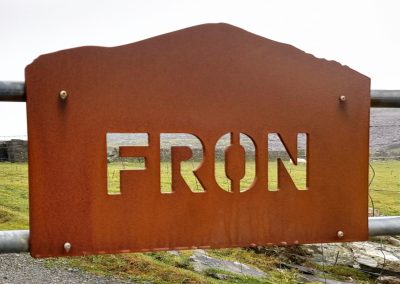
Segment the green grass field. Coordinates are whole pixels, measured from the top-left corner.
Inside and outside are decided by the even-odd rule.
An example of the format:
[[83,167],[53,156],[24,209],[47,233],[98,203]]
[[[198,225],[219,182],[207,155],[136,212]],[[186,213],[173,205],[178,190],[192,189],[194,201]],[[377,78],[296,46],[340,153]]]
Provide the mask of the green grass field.
[[[137,170],[144,169],[144,161],[138,161],[134,158],[125,158],[119,162],[110,163],[108,170],[108,183],[110,193],[117,193],[120,181],[118,172],[121,170]],[[193,192],[205,191],[192,173],[199,165],[199,162],[181,162],[181,174]],[[285,165],[290,173],[293,177],[296,185],[301,189],[305,189],[305,165],[301,164],[295,166],[285,161]],[[170,164],[166,162],[162,162],[161,167],[161,192],[171,192],[171,168]],[[216,162],[215,175],[217,183],[223,190],[230,191],[230,180],[225,176],[224,162]],[[254,162],[247,162],[245,168],[245,175],[240,184],[241,191],[245,191],[249,189],[255,177],[255,166]],[[276,176],[277,167],[276,162],[270,162],[269,166],[271,178],[269,185],[272,188],[276,188],[277,183]]]
[[[381,214],[386,215],[400,215],[400,161],[396,160],[390,160],[386,161],[375,161],[371,162],[370,173],[370,181],[372,181],[370,188],[370,195],[374,204],[376,210],[377,208]],[[372,203],[370,201],[370,207],[372,207]]]
[[[285,270],[284,272],[276,270],[281,260],[282,256],[272,253],[267,255],[256,253],[252,250],[242,249],[226,249],[222,250],[208,250],[209,254],[223,259],[240,261],[255,266],[268,273],[268,279],[259,279],[233,275],[227,280],[217,280],[213,275],[219,271],[208,271],[202,274],[194,272],[188,260],[192,251],[184,251],[178,256],[172,255],[166,252],[93,256],[53,259],[46,262],[50,266],[60,266],[77,267],[97,274],[114,275],[135,280],[139,282],[144,281],[159,283],[275,283],[296,283],[296,272]],[[28,189],[27,164],[2,162],[0,166],[0,230],[28,229]],[[400,161],[391,160],[371,162],[375,175],[370,187],[370,192],[375,208],[385,215],[400,215]],[[345,275],[350,274],[359,283],[372,283],[360,272],[351,268],[336,269],[327,267],[328,278],[345,279]],[[115,192],[119,181],[118,169],[128,169],[143,166],[139,164],[127,163],[111,163],[109,169],[109,183]],[[196,165],[188,163],[183,165],[183,174],[194,191],[202,190],[190,173]],[[218,162],[216,169],[218,183],[229,190],[229,185],[223,174],[224,170],[222,164]],[[245,190],[251,183],[254,173],[254,167],[249,166],[246,173],[247,179],[242,183]],[[162,182],[168,188],[168,165],[162,164],[163,171]],[[301,169],[293,167],[290,171],[295,176],[302,173]],[[372,168],[370,174],[371,179],[373,175]],[[271,247],[272,252],[278,248]]]
[[28,167],[26,163],[15,163],[1,162],[0,165],[0,230],[23,229],[28,229]]

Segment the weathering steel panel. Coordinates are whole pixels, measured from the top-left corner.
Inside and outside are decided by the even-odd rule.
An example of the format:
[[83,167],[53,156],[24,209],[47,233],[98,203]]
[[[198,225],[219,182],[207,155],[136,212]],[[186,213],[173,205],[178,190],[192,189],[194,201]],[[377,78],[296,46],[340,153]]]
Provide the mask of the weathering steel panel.
[[[369,96],[369,78],[335,62],[316,58],[289,45],[278,43],[226,24],[207,24],[178,31],[131,44],[112,48],[96,47],[80,47],[41,56],[26,68],[26,82],[28,117],[29,153],[31,254],[36,257],[74,255],[203,247],[237,247],[254,245],[287,244],[366,240],[368,235],[367,211]],[[192,193],[179,174],[179,162],[191,156],[189,148],[173,148],[174,194],[160,194],[160,133],[189,133],[197,136],[204,144],[204,162],[196,173],[205,188],[205,193]],[[307,176],[309,190],[297,190],[284,168],[280,165],[280,191],[272,192],[267,190],[267,133],[279,133],[292,153],[296,153],[296,133],[308,133]],[[106,133],[149,133],[149,147],[135,150],[146,156],[146,171],[121,172],[121,195],[107,195]],[[251,189],[242,193],[236,189],[243,167],[243,159],[238,141],[238,133],[244,133],[253,139],[256,146],[256,181]],[[220,190],[214,178],[214,145],[224,133],[233,133],[232,146],[227,153],[227,167],[233,182],[233,192]],[[66,90],[69,96],[63,101],[59,95],[61,90]],[[72,245],[68,253],[63,249],[66,241]],[[344,231],[344,238],[338,239],[337,231]],[[126,155],[135,154],[126,147]],[[339,96],[346,96],[346,101],[340,101]]]

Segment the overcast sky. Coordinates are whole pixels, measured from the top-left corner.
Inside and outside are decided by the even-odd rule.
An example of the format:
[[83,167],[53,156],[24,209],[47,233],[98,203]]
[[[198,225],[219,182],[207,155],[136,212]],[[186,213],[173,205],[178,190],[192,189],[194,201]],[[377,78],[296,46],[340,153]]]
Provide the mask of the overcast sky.
[[[267,38],[293,45],[318,57],[337,61],[354,69],[370,77],[373,89],[400,89],[400,1],[395,0],[357,1],[346,0],[340,1],[295,1],[216,1],[182,1],[130,1],[36,0],[0,0],[0,80],[24,81],[24,67],[41,54],[83,45],[115,46],[129,43],[198,24],[214,22],[223,22],[235,25]],[[26,135],[25,103],[0,103],[0,136]]]

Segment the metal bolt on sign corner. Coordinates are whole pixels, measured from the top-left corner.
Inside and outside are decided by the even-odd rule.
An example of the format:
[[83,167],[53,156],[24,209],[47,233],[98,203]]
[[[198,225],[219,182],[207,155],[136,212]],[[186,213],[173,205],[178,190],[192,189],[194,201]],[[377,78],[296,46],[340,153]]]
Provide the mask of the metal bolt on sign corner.
[[339,99],[341,102],[345,102],[347,98],[345,98],[347,97],[343,95],[339,97]]
[[338,231],[337,234],[338,238],[343,238],[344,236],[344,232],[342,231]]

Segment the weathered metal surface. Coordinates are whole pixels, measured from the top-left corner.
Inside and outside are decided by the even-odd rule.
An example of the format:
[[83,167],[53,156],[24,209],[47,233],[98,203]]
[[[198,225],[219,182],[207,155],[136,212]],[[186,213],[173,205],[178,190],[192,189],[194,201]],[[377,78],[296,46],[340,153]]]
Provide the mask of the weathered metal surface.
[[[335,62],[318,59],[291,46],[266,39],[227,24],[212,24],[193,27],[128,45],[113,48],[83,47],[41,56],[26,68],[29,151],[31,253],[35,257],[210,247],[237,247],[241,246],[366,240],[368,236],[367,201],[370,89],[369,78]],[[173,194],[160,193],[160,133],[192,133],[200,139],[204,148],[204,161],[196,173],[205,189],[204,193],[192,193],[179,174],[179,161],[187,159],[191,154],[190,149],[183,147],[173,148]],[[267,133],[279,133],[296,157],[296,133],[307,133],[309,138],[307,164],[308,190],[297,190],[285,169],[279,164],[280,191],[267,191]],[[126,146],[123,155],[146,155],[146,169],[141,171],[121,171],[121,195],[107,195],[106,133],[149,133],[149,147],[130,150]],[[228,177],[233,179],[233,192],[222,191],[214,179],[214,149],[216,141],[224,134],[232,132],[233,146],[226,151]],[[253,139],[256,147],[256,180],[250,190],[239,193],[237,184],[243,172],[243,149],[238,146],[238,133],[245,133]],[[69,93],[66,100],[59,99],[62,89]],[[63,249],[66,242],[72,245],[68,253]],[[339,101],[340,96],[346,96],[346,101]],[[339,239],[338,231],[345,235]]]

